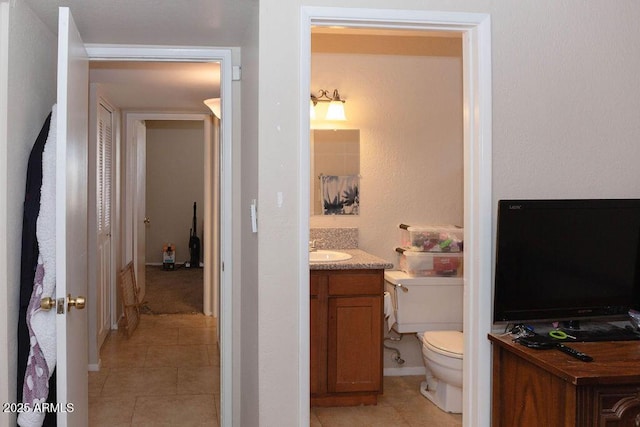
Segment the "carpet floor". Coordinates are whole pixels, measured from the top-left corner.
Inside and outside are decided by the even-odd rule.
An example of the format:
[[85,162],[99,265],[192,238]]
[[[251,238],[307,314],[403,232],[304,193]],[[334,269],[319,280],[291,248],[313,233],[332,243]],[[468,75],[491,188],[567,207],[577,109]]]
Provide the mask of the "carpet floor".
[[161,266],[146,266],[146,292],[142,306],[142,313],[155,314],[203,313],[203,268],[186,268],[182,267],[175,270],[163,270]]

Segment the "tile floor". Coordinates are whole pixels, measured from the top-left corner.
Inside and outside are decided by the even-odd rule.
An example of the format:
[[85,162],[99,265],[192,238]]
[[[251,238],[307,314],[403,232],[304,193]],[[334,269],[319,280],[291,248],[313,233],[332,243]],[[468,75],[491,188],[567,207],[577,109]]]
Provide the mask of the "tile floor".
[[[140,324],[130,339],[116,331],[112,332],[103,345],[101,352],[102,371],[89,373],[89,419],[91,427],[150,426],[204,426],[217,427],[220,401],[219,388],[219,349],[217,345],[215,319],[202,315],[143,315]],[[380,396],[378,405],[340,408],[311,408],[311,427],[340,427],[409,426],[450,427],[463,425],[461,415],[448,414],[440,410],[421,395],[418,389],[423,376],[384,377],[384,394]]]
[[335,408],[311,408],[311,427],[391,427],[458,427],[462,425],[462,416],[458,414],[450,414],[442,411],[419,393],[419,385],[425,376],[384,377],[384,394],[378,398],[378,404],[374,406],[366,406]]
[[139,325],[130,339],[116,330],[108,336],[101,350],[102,371],[89,373],[89,419],[91,427],[148,426],[218,426],[219,396],[219,350],[217,345],[215,319],[202,315],[143,315]]

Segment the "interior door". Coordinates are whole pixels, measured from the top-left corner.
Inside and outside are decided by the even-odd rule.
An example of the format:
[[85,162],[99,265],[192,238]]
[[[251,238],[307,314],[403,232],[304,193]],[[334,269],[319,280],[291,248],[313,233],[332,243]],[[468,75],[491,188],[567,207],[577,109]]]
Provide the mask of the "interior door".
[[81,304],[75,298],[87,296],[88,261],[87,232],[88,135],[88,57],[81,38],[68,8],[59,8],[57,91],[57,105],[56,206],[56,296],[59,311],[56,316],[57,396],[59,405],[73,404],[73,411],[57,411],[58,426],[88,426],[88,396],[87,315],[86,310],[79,309]]
[[150,223],[150,219],[146,217],[146,126],[144,121],[141,120],[136,122],[134,147],[136,160],[135,181],[135,198],[134,202],[135,206],[134,223],[134,261],[136,276],[136,283],[140,290],[139,298],[141,302],[146,294],[145,275],[146,253],[146,230]]

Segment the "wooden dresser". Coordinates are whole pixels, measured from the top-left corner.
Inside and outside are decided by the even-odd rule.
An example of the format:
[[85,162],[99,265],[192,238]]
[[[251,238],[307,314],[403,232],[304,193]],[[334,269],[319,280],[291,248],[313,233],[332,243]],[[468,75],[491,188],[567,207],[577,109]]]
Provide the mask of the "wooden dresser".
[[493,345],[492,427],[530,427],[605,426],[640,426],[640,341],[573,343],[568,345],[593,357],[593,362],[583,362],[557,350],[540,350],[530,349],[513,342],[511,337],[490,334],[489,338]]

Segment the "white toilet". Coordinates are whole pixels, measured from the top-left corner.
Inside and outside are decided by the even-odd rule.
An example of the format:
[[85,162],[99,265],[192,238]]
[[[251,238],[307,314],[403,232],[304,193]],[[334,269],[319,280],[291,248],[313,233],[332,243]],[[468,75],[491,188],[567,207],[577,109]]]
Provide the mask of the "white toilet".
[[399,333],[415,332],[421,341],[423,360],[425,365],[426,379],[421,385],[421,393],[441,409],[447,412],[462,413],[462,368],[464,343],[462,330],[463,316],[463,277],[413,277],[402,271],[389,270],[385,272],[386,290],[391,294],[395,311],[396,322],[392,327]]
[[444,411],[454,413],[462,413],[463,351],[464,343],[462,331],[427,331],[418,335],[422,343],[422,353],[426,371],[426,380],[421,383],[420,390],[422,394]]

